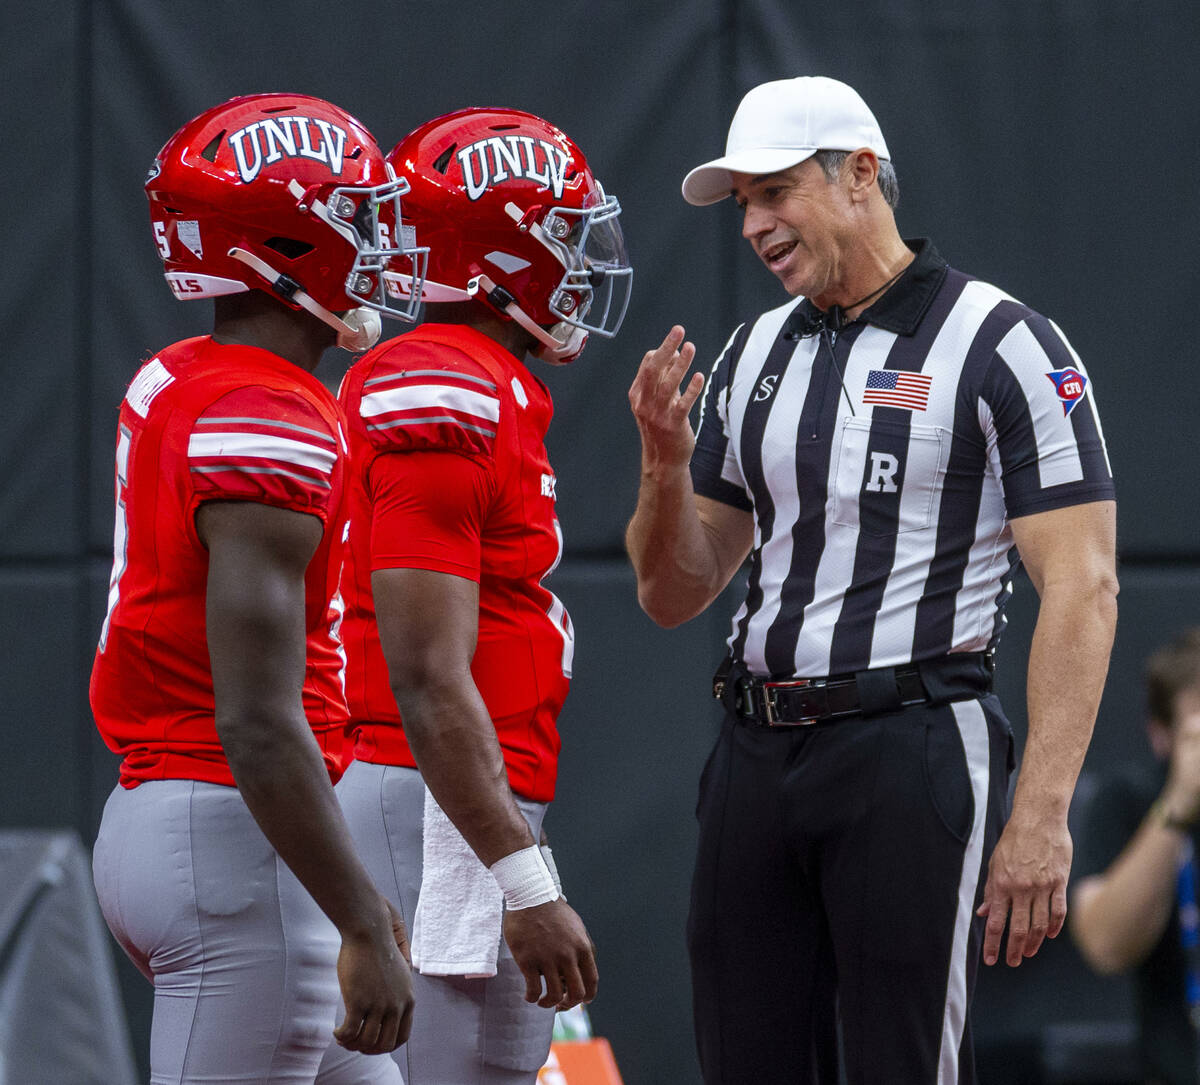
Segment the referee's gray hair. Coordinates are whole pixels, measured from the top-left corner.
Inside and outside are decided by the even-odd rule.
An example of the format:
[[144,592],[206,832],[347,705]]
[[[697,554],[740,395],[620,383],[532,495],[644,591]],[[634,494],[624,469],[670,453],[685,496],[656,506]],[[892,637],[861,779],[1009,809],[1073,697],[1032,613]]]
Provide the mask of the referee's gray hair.
[[[877,182],[887,205],[894,210],[898,206],[899,198],[898,178],[891,161],[880,159]],[[821,167],[828,181],[832,182],[837,179],[841,167],[849,152],[832,150],[819,150],[812,157]]]

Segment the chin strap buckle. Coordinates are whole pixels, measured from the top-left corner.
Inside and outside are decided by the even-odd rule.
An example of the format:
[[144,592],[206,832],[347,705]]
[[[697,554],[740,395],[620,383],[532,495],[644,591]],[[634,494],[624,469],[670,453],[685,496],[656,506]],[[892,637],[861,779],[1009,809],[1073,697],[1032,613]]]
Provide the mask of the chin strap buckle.
[[506,312],[508,307],[515,303],[515,298],[509,292],[499,285],[494,285],[485,295],[489,303],[502,312]]
[[285,274],[281,273],[271,284],[272,290],[282,298],[289,302],[294,301],[295,295],[303,289],[300,284]]

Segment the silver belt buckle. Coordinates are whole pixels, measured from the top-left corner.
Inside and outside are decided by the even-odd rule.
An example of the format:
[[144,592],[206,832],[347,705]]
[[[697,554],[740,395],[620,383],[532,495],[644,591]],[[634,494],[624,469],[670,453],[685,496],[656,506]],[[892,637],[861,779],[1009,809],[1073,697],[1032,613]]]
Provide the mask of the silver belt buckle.
[[808,726],[818,722],[818,717],[808,717],[797,720],[781,722],[778,717],[775,696],[776,689],[787,689],[817,688],[825,684],[823,681],[810,679],[798,679],[787,681],[762,683],[763,699],[767,726]]

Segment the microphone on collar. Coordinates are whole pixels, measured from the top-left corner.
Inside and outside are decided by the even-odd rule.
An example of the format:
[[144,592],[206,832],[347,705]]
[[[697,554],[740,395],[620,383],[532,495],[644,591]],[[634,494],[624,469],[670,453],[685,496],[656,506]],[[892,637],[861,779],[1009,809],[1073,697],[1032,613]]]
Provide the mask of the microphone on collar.
[[824,335],[824,340],[839,380],[842,393],[846,398],[851,416],[856,415],[854,404],[845,385],[844,373],[838,361],[832,339],[828,333],[842,330],[845,310],[835,304],[827,311],[820,311],[807,299],[787,318],[782,335],[783,340],[794,342],[801,339]]
[[824,312],[809,304],[802,304],[789,317],[782,335],[784,340],[794,342],[804,338],[816,337],[824,330],[840,331],[843,326],[844,311],[836,305]]
[[883,293],[897,281],[912,261],[906,261],[903,267],[887,281],[845,308],[833,304],[827,312],[821,312],[807,298],[789,318],[783,338],[790,341],[817,335],[826,329],[832,332],[838,332],[843,328],[845,312],[849,309],[854,309]]

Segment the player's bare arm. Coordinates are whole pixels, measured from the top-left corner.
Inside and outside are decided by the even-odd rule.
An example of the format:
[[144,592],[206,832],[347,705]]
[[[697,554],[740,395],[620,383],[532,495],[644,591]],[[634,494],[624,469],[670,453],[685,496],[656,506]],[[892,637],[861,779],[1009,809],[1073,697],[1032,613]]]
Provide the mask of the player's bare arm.
[[402,955],[403,925],[373,884],[357,857],[318,748],[304,713],[301,692],[306,662],[304,571],[321,538],[322,524],[314,516],[252,502],[217,502],[203,504],[196,515],[197,533],[209,552],[206,622],[216,707],[216,727],[240,793],[268,840],[341,933],[342,944],[337,969],[347,1015],[333,1034],[344,1047],[370,1054],[390,1052],[408,1037],[412,1010],[411,972]]
[[[485,866],[536,843],[513,797],[495,729],[470,671],[478,630],[479,587],[474,581],[449,574],[419,569],[382,569],[371,575],[380,640],[405,732],[423,778],[436,800]],[[595,997],[597,977],[593,946],[580,917],[561,898],[535,907],[505,911],[503,934],[526,979],[527,1001],[566,1008]]]
[[724,588],[748,554],[753,541],[753,517],[749,512],[694,494],[688,466],[696,441],[688,417],[703,388],[703,374],[695,373],[683,383],[694,358],[694,345],[684,341],[684,328],[675,325],[659,347],[645,355],[629,392],[630,404],[642,438],[642,467],[638,501],[626,534],[626,544],[637,575],[639,604],[656,623],[670,628],[701,613]]
[[1067,908],[1066,888],[1073,850],[1066,819],[1077,776],[1089,743],[1105,679],[1116,622],[1115,504],[1106,500],[1013,519],[1014,540],[1040,598],[1038,618],[1030,653],[1027,690],[1029,731],[1010,817],[992,855],[980,913],[987,917],[983,954],[985,964],[996,963],[1006,921],[1009,927],[1006,961],[1012,967],[1036,953],[1045,937],[1056,937],[1063,927]]

